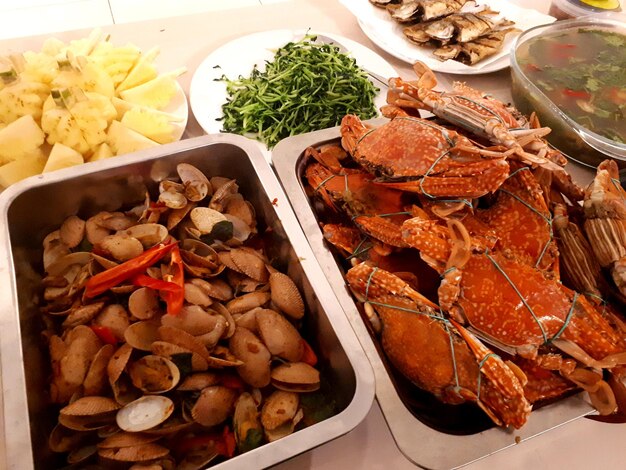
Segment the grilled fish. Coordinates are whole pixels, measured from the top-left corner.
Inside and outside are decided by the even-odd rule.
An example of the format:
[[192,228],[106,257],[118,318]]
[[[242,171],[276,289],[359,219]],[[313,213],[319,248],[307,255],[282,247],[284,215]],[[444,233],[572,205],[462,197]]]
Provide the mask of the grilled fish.
[[505,38],[507,34],[515,31],[520,32],[517,28],[510,27],[504,29],[496,30],[489,33],[472,41],[456,44],[446,45],[435,50],[433,54],[441,60],[453,59],[468,65],[472,65],[484,59],[497,53],[502,47]]
[[401,23],[419,21],[428,21],[447,16],[458,11],[467,3],[474,0],[405,0],[401,5],[388,5],[387,8],[392,18]]

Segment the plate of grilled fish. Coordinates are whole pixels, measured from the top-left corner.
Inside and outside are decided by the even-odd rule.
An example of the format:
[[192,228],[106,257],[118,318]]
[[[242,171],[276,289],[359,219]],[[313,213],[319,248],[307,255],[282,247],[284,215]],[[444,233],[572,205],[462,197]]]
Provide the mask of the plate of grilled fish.
[[423,62],[437,72],[464,74],[476,74],[489,73],[505,68],[509,65],[509,52],[518,34],[534,26],[554,22],[555,18],[530,9],[522,8],[504,0],[340,0],[355,15],[362,30],[377,45],[392,55],[408,63]]

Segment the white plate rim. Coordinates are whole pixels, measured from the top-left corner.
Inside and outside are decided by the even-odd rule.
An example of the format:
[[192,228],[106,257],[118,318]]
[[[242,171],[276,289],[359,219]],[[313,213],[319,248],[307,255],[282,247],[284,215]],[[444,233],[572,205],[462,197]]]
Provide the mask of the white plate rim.
[[183,120],[181,121],[170,123],[174,128],[174,134],[173,132],[174,141],[178,141],[182,139],[188,122],[189,114],[189,105],[187,97],[184,90],[178,80],[176,80],[176,93],[172,98],[170,102],[162,111],[173,115]]
[[[265,49],[274,48],[274,43],[279,42],[278,48],[290,40],[294,40],[306,34],[313,35],[317,34],[330,37],[346,48],[361,66],[385,77],[399,76],[397,71],[380,55],[358,42],[334,33],[301,29],[276,29],[252,33],[240,36],[219,46],[208,54],[196,69],[191,80],[189,99],[192,112],[200,127],[208,134],[222,132],[221,123],[215,119],[222,116],[221,107],[226,98],[226,85],[222,82],[213,82],[215,77],[225,73],[222,65],[215,62],[220,56],[246,42],[256,40],[259,47]],[[261,65],[264,61],[264,57],[260,57],[253,62],[238,63],[239,67],[249,67],[247,71],[240,73],[249,75],[254,64]],[[216,99],[222,100],[218,103],[220,111],[206,113],[209,107],[206,103],[210,101],[213,107]],[[384,102],[385,88],[379,92],[375,101],[378,109]],[[260,145],[267,158],[269,152],[264,143],[252,138],[256,142]],[[219,95],[214,94],[210,96],[210,90],[223,89]],[[221,65],[222,69],[214,69],[214,65]],[[239,59],[236,53],[233,64]],[[375,66],[371,66],[370,61],[376,61]],[[232,79],[234,74],[225,74]],[[287,37],[286,42],[281,39]],[[266,45],[269,41],[273,45]],[[214,87],[207,86],[207,82]],[[360,61],[368,62],[366,65]]]

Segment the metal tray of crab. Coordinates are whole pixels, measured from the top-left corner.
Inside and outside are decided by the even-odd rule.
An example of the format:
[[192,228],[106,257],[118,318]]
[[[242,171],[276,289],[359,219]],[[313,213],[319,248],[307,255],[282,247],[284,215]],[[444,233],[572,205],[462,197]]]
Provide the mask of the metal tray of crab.
[[[466,464],[594,411],[578,387],[590,391],[591,400],[606,421],[623,420],[623,411],[614,414],[622,387],[611,370],[619,374],[626,350],[623,323],[609,304],[598,304],[600,295],[619,306],[622,286],[612,284],[611,276],[604,277],[583,232],[567,216],[580,214],[559,193],[574,201],[585,199],[588,219],[601,227],[615,223],[601,216],[603,200],[594,199],[602,190],[614,193],[613,203],[620,204],[620,190],[609,183],[616,168],[608,162],[600,168],[594,184],[585,194],[563,169],[564,159],[540,138],[546,129],[526,123],[503,105],[477,91],[459,85],[452,93],[431,92],[434,77],[422,68],[424,78],[416,84],[390,80],[390,107],[384,110],[392,119],[362,123],[354,116],[346,116],[340,127],[285,139],[273,152],[272,161],[315,254],[358,335],[375,370],[377,397],[398,446],[410,460],[426,468],[451,468]],[[424,108],[438,116],[434,120],[417,118],[416,108]],[[596,232],[586,234],[597,247],[608,245]],[[594,267],[593,276],[576,269],[582,262]],[[559,284],[559,258],[564,282],[584,295]],[[554,213],[550,212],[543,193],[553,197]],[[450,116],[465,127],[453,127],[445,118]],[[603,266],[620,266],[611,258]]]
[[257,148],[244,138],[227,134],[188,140],[112,160],[61,171],[15,185],[1,195],[0,206],[3,221],[0,239],[5,257],[0,268],[1,284],[0,353],[2,385],[3,468],[126,468],[138,463],[162,468],[248,468],[269,466],[348,432],[368,414],[374,394],[372,369],[359,352],[358,342],[314,258],[276,178]]

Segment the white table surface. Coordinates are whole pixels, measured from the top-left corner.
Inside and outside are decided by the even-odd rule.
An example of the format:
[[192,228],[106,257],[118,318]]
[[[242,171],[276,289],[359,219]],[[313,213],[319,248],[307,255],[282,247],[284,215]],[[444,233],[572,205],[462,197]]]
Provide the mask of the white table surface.
[[[265,30],[290,28],[295,29],[311,29],[339,34],[364,44],[389,61],[403,77],[413,77],[411,68],[378,48],[362,33],[354,17],[335,0],[292,0],[230,10],[159,19],[142,22],[104,26],[104,31],[111,33],[114,44],[132,42],[145,50],[157,44],[161,46],[161,54],[158,60],[159,68],[166,71],[184,64],[190,71],[179,80],[186,93],[194,71],[206,55],[223,43],[242,35]],[[597,423],[586,419],[581,419],[467,466],[467,470],[500,469],[576,469],[599,468],[605,470],[626,468],[626,426]],[[397,448],[378,405],[374,404],[366,419],[349,434],[276,466],[276,470],[329,469],[342,468],[399,470],[416,468]],[[511,101],[509,70],[504,70],[487,75],[462,77],[438,75],[440,89],[447,89],[454,80],[465,80],[469,85],[488,91],[505,102]],[[39,48],[45,36],[0,40],[0,52],[5,53]],[[546,12],[550,2],[544,0],[510,0],[520,5]],[[203,132],[190,113],[190,118],[185,137],[200,136]],[[578,180],[588,180],[589,174],[570,165],[569,169]],[[60,39],[69,40],[90,30],[54,34]]]

